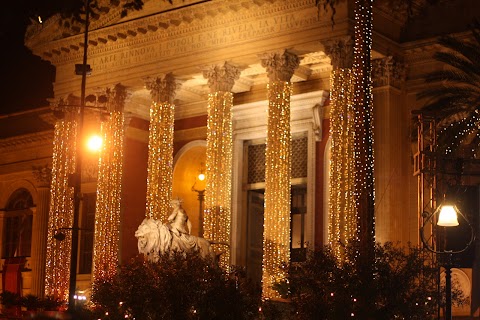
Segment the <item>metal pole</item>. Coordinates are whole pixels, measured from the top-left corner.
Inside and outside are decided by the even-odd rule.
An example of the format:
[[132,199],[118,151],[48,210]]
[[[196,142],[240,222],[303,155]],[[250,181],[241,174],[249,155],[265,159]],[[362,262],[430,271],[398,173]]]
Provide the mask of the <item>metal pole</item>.
[[81,86],[81,96],[80,105],[78,113],[76,148],[76,160],[74,194],[74,208],[72,230],[72,243],[70,261],[69,295],[68,304],[68,311],[72,312],[75,308],[76,279],[77,273],[78,243],[79,243],[79,226],[80,204],[82,200],[81,187],[82,152],[81,154],[80,149],[83,139],[83,133],[82,133],[84,117],[85,93],[86,84],[87,66],[88,35],[89,19],[89,0],[85,0],[85,26],[84,39],[83,62]]
[[205,190],[196,190],[197,194],[198,192],[199,208],[199,237],[203,237],[204,230],[203,226],[204,218],[204,210],[203,206],[204,202],[204,196]]
[[448,260],[445,266],[446,281],[445,285],[446,297],[445,318],[447,320],[451,320],[452,318],[452,309],[451,311],[452,306],[452,302],[451,281],[451,263],[452,255],[448,253]]

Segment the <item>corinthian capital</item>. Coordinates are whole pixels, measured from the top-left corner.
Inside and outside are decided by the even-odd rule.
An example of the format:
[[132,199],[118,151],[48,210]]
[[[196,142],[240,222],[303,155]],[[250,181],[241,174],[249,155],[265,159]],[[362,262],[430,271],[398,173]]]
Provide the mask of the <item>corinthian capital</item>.
[[342,38],[332,39],[324,42],[325,52],[331,59],[331,63],[334,69],[343,68],[351,68],[353,64],[354,43],[351,37],[344,37]]
[[39,187],[49,187],[51,183],[52,176],[51,172],[51,168],[48,164],[44,166],[36,166],[32,167],[32,172],[36,182]]
[[146,78],[145,81],[145,85],[146,89],[150,90],[152,100],[157,103],[166,102],[172,104],[176,93],[176,92],[181,86],[179,82],[175,79],[172,73],[168,73],[162,77]]
[[284,51],[275,53],[267,53],[260,56],[261,62],[263,67],[266,68],[268,75],[270,81],[290,81],[294,73],[295,69],[299,66],[300,60],[298,56],[285,50]]
[[97,105],[102,105],[106,106],[106,107],[109,112],[118,111],[123,111],[126,103],[128,99],[131,95],[125,86],[119,83],[112,87],[108,87],[99,91],[96,95],[96,101]]
[[406,68],[404,64],[397,61],[392,56],[388,56],[383,58],[372,60],[372,78],[374,87],[387,86],[391,86],[399,88],[402,88],[406,78]]
[[214,65],[207,68],[203,70],[203,74],[204,78],[208,79],[208,85],[212,93],[220,91],[225,92],[231,92],[232,89],[235,82],[240,76],[240,71],[238,68],[227,62],[222,63],[224,64],[218,65]]

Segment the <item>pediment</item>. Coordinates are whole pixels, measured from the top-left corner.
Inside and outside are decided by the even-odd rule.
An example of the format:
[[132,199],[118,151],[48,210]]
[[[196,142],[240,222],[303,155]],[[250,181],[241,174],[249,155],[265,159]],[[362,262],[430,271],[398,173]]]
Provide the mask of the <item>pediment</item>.
[[[101,14],[95,14],[90,16],[90,24],[89,31],[91,32],[119,24],[156,14],[172,11],[185,7],[191,6],[204,1],[200,0],[193,0],[171,1],[174,3],[169,3],[169,1],[153,0],[144,0],[144,5],[142,10],[136,11],[130,11],[126,16],[122,17],[122,9],[121,4],[114,6],[110,4],[110,0],[97,0],[101,9]],[[42,23],[32,20],[32,22],[28,27],[25,36],[25,45],[31,49],[38,45],[53,41],[67,38],[84,33],[85,27],[84,23],[78,21],[65,26],[60,14],[56,14]]]

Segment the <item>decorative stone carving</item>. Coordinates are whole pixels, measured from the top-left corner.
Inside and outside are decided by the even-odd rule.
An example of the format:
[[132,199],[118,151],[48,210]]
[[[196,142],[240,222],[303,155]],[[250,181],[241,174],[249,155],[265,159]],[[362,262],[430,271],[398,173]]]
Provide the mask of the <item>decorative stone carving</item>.
[[80,98],[71,94],[66,96],[62,96],[54,99],[49,99],[50,106],[53,112],[53,115],[58,119],[64,119],[66,116],[70,120],[76,115],[77,111],[80,106]]
[[146,89],[150,90],[150,93],[153,101],[157,103],[166,102],[172,104],[177,90],[180,89],[181,85],[174,77],[172,73],[169,73],[162,77],[148,78],[144,79]]
[[222,63],[224,64],[218,65],[214,65],[209,67],[203,71],[204,78],[208,79],[208,85],[212,93],[213,92],[231,92],[232,89],[235,82],[235,80],[239,79],[240,74],[240,70],[238,68],[227,62]]
[[372,60],[372,79],[374,87],[388,86],[392,86],[398,88],[402,88],[404,83],[406,79],[406,68],[404,64],[397,61],[392,56],[388,56],[383,58],[379,59]]
[[52,176],[52,172],[51,174],[52,168],[48,165],[50,164],[47,164],[43,166],[35,166],[32,168],[32,172],[37,183],[39,187],[50,187]]
[[325,41],[324,45],[325,49],[325,53],[330,57],[332,65],[334,69],[343,68],[352,68],[353,64],[354,42],[350,36],[346,37],[340,38]]
[[293,75],[295,70],[300,64],[300,60],[298,56],[286,50],[280,52],[274,53],[268,53],[264,54],[260,57],[262,66],[267,69],[268,76],[270,81],[281,81],[288,82]]
[[123,111],[128,98],[132,97],[131,96],[126,87],[119,83],[113,87],[105,89],[105,95],[107,99],[107,110],[111,112],[116,111]]
[[197,252],[203,257],[215,258],[215,255],[209,241],[203,238],[194,236],[189,234],[188,217],[184,210],[181,206],[179,201],[174,200],[172,203],[173,208],[172,213],[169,218],[170,223],[164,224],[158,220],[150,218],[145,218],[140,225],[135,233],[138,240],[138,250],[147,257],[149,261],[158,262],[160,254],[165,254],[173,252]]

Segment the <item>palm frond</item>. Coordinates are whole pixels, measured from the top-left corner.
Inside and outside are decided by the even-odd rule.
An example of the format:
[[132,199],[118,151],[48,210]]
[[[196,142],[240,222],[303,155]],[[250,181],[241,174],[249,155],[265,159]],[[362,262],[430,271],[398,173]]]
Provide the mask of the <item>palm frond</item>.
[[425,78],[425,82],[431,86],[417,94],[417,98],[425,101],[422,112],[434,116],[438,121],[437,151],[446,154],[451,153],[461,157],[480,155],[479,149],[480,139],[479,129],[480,117],[480,21],[476,20],[472,25],[472,38],[464,40],[448,36],[440,38],[439,43],[446,49],[435,53],[434,59],[444,64],[444,69],[430,72]]
[[462,84],[463,85],[472,86],[476,87],[475,83],[479,79],[480,74],[469,74],[457,69],[446,69],[444,70],[440,70],[429,73],[424,80],[428,83],[432,83],[440,81],[445,81]]

